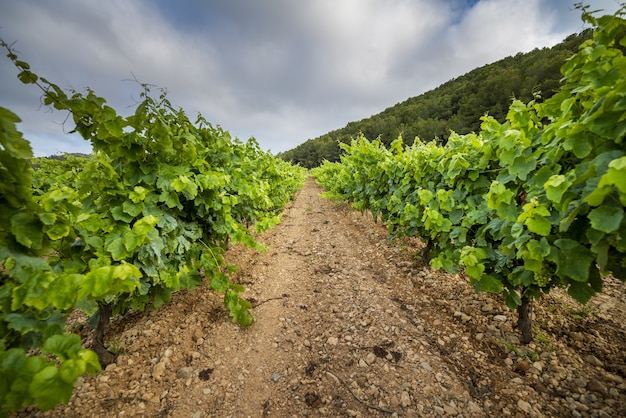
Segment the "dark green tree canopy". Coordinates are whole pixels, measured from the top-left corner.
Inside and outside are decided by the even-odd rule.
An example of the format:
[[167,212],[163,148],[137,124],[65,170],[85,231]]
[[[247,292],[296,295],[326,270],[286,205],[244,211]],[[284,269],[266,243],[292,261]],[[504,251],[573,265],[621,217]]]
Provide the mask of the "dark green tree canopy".
[[283,159],[310,168],[318,166],[323,160],[338,161],[341,151],[338,143],[348,143],[361,133],[368,139],[379,139],[387,146],[401,135],[408,146],[418,137],[423,141],[436,140],[444,144],[452,131],[461,134],[478,131],[481,116],[488,114],[500,122],[504,121],[508,108],[514,98],[526,103],[538,95],[542,101],[552,96],[559,86],[562,77],[560,69],[566,60],[577,52],[579,45],[591,36],[590,30],[571,35],[562,42],[551,48],[536,49],[528,53],[521,53],[475,69],[432,90],[418,96],[410,98],[366,119],[349,123],[343,128],[329,132],[317,138],[309,140],[298,146],[278,155]]

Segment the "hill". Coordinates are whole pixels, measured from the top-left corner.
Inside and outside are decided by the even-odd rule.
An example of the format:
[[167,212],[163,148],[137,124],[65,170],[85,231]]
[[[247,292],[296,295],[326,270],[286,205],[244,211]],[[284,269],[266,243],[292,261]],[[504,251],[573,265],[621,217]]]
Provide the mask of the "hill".
[[401,135],[409,146],[416,136],[425,141],[432,139],[445,142],[451,131],[463,134],[479,130],[480,117],[487,113],[502,122],[514,97],[526,102],[536,97],[547,100],[559,86],[561,77],[560,68],[566,60],[576,52],[582,42],[591,36],[590,30],[568,37],[562,42],[550,48],[536,49],[527,53],[521,53],[475,69],[464,75],[451,80],[432,90],[418,96],[410,98],[368,118],[348,123],[345,127],[329,132],[278,155],[282,159],[310,168],[318,166],[323,160],[338,161],[340,156],[339,142],[348,143],[361,132],[368,139],[378,138],[387,145]]

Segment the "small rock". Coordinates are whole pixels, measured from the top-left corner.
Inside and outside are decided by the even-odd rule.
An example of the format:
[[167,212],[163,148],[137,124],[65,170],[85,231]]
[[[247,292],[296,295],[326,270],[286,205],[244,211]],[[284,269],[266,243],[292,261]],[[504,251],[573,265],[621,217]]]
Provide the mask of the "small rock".
[[489,312],[493,310],[493,305],[491,303],[487,303],[481,307],[482,312]]
[[525,373],[526,373],[529,371],[530,367],[530,362],[526,359],[519,359],[518,361],[518,365],[519,369]]
[[521,342],[518,336],[514,335],[509,335],[508,337],[507,335],[507,340],[511,343],[515,345],[517,345],[521,344]]
[[279,381],[281,377],[280,373],[276,372],[273,373],[271,378],[273,382],[278,382],[278,379]]
[[405,391],[404,390],[401,394],[401,403],[402,407],[406,407],[405,408],[411,405],[411,399],[409,394]]
[[432,372],[433,371],[431,365],[427,362],[421,362],[420,365],[420,367],[424,369]]
[[359,367],[365,368],[369,367],[367,363],[362,359],[360,359],[358,365],[359,363]]
[[341,383],[340,381],[334,374],[327,371],[326,373],[327,377],[333,380],[336,384],[340,384]]
[[526,413],[530,413],[532,411],[532,407],[529,403],[525,401],[520,399],[519,401],[518,399],[517,405],[519,409]]
[[586,387],[588,391],[593,391],[599,393],[605,398],[608,394],[608,390],[606,386],[604,384],[597,380],[590,380]]
[[603,367],[603,363],[596,357],[592,355],[587,355],[584,359],[590,364],[594,366],[601,367]]
[[332,346],[336,346],[338,343],[338,338],[336,337],[329,337],[327,341],[327,345],[328,344]]
[[184,379],[186,379],[192,376],[193,374],[193,368],[191,367],[182,367],[184,368],[180,368],[176,373],[177,377]]
[[166,366],[165,362],[159,362],[153,367],[152,374],[153,379],[158,380],[156,381],[161,381],[166,368]]
[[446,413],[447,414],[451,416],[455,416],[458,414],[458,410],[454,406],[448,405],[444,405],[444,410]]
[[311,344],[309,340],[307,339],[306,338],[303,342],[303,345],[306,347],[311,347]]
[[502,322],[506,322],[507,321],[507,317],[504,315],[496,315],[492,318],[496,321]]
[[[615,375],[607,372],[605,375],[605,377],[609,380],[614,383],[619,384],[623,383],[623,378],[620,376]],[[108,368],[107,369],[108,371]]]
[[581,401],[586,404],[593,404],[597,402],[597,400],[598,400],[596,395],[589,393],[588,393],[583,397],[581,397]]

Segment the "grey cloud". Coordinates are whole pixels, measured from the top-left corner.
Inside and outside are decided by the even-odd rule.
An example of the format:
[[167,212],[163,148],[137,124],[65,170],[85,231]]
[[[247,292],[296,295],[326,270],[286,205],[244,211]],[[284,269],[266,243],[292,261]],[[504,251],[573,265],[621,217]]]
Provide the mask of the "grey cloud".
[[[167,88],[173,105],[182,107],[191,115],[197,112],[244,140],[254,135],[265,149],[283,151],[353,120],[366,117],[407,98],[423,92],[476,67],[516,53],[554,44],[581,27],[579,13],[563,0],[341,0],[321,0],[302,2],[287,0],[225,0],[172,2],[168,0],[111,0],[103,3],[90,0],[32,0],[0,4],[0,37],[18,41],[18,48],[35,71],[63,87],[83,88],[89,85],[121,113],[130,113],[141,88],[125,80],[136,76],[139,81]],[[23,128],[40,154],[45,150],[72,151],[80,139],[67,138],[57,124],[64,117],[39,110],[38,92],[17,82],[14,71],[7,59],[0,59],[0,105],[20,112]],[[603,7],[614,0],[594,0]]]

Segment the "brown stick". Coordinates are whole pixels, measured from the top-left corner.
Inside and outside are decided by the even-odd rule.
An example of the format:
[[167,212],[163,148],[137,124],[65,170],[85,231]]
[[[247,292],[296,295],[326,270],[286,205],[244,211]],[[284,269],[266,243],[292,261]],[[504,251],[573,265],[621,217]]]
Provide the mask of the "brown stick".
[[350,388],[343,379],[342,379],[334,373],[328,369],[324,369],[324,371],[330,374],[335,377],[338,381],[342,383],[343,385],[354,398],[359,402],[364,405],[368,408],[376,410],[387,413],[394,414],[395,411],[382,407],[366,403],[366,402],[358,397]]

